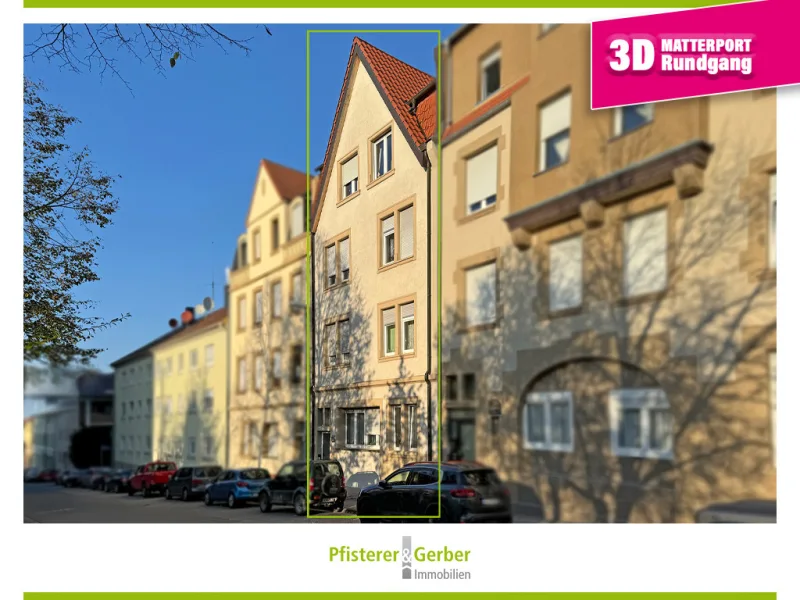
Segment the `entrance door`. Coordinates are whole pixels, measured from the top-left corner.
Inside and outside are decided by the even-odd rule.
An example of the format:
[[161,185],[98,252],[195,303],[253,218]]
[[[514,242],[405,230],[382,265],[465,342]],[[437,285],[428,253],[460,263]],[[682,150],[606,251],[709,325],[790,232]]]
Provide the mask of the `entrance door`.
[[324,431],[319,433],[319,447],[318,452],[322,460],[326,460],[330,459],[330,432]]
[[461,460],[476,460],[475,421],[474,416],[458,415],[454,415],[449,418],[449,433],[450,443],[449,452],[457,454]]

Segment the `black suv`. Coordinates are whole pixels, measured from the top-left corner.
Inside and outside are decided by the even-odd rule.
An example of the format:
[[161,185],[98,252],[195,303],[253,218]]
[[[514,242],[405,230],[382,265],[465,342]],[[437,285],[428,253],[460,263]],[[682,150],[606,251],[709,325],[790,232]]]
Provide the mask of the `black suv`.
[[204,496],[207,486],[221,473],[222,467],[218,465],[205,465],[203,466],[194,466],[182,467],[176,471],[167,483],[165,487],[165,498],[169,500],[175,497],[180,497],[181,500],[186,501]]
[[[442,463],[440,472],[438,463],[432,462],[410,463],[397,470],[377,484],[363,489],[357,498],[357,513],[362,523],[409,521],[416,522],[422,521],[444,523],[494,522],[511,523],[512,519],[509,491],[492,468],[473,462],[450,461]],[[439,511],[439,483],[441,477],[441,515]]]
[[[274,478],[266,482],[259,494],[259,505],[261,512],[265,513],[271,510],[273,506],[292,506],[298,516],[306,516],[306,461],[293,461],[282,466]],[[334,460],[318,460],[310,462],[311,476],[308,483],[308,493],[311,510],[342,511],[347,495],[343,470],[340,463]]]

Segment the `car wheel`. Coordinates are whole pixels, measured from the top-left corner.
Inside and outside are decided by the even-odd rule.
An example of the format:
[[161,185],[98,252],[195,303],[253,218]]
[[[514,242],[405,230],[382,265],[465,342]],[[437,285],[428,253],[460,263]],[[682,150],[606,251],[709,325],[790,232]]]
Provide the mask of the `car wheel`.
[[204,504],[207,506],[211,506],[212,502],[211,497],[209,492],[205,492],[204,497]]
[[135,492],[134,488],[130,487],[128,489],[128,494],[129,496],[133,496]]
[[167,486],[164,491],[164,498],[167,500],[171,500],[172,498],[171,492],[169,487]]
[[237,503],[236,499],[232,493],[229,493],[227,500],[227,504],[228,508],[233,509],[237,507]]
[[267,494],[262,492],[259,497],[259,508],[262,513],[266,513],[271,511],[272,505]]
[[294,507],[294,511],[297,516],[306,516],[306,501],[305,496],[301,493],[297,493],[294,498],[293,507]]
[[188,491],[186,488],[183,488],[181,494],[181,500],[185,502],[187,502],[189,498]]

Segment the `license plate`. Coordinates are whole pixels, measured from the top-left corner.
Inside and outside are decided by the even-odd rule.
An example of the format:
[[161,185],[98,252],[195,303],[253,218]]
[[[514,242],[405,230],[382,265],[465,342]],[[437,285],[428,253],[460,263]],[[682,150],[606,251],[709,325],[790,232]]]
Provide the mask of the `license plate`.
[[325,499],[321,501],[323,505],[329,505],[334,503],[334,499]]
[[491,498],[485,498],[482,500],[482,504],[486,506],[497,506],[501,503],[499,499]]

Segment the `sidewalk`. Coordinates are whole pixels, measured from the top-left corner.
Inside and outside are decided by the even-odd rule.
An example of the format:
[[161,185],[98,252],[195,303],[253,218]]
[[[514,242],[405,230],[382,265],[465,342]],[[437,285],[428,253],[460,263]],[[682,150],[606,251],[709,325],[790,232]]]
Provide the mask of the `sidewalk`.
[[[540,517],[524,513],[528,511],[518,510],[516,507],[512,507],[513,521],[515,523],[541,523],[545,521]],[[345,505],[343,512],[345,514],[349,514],[356,515],[355,499],[351,500],[349,498]]]

